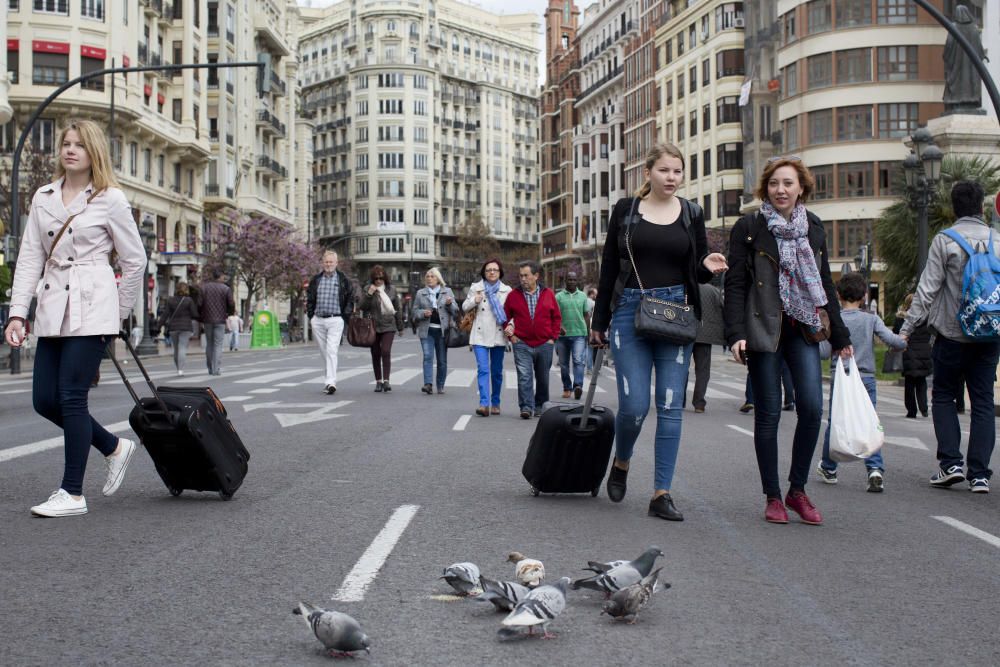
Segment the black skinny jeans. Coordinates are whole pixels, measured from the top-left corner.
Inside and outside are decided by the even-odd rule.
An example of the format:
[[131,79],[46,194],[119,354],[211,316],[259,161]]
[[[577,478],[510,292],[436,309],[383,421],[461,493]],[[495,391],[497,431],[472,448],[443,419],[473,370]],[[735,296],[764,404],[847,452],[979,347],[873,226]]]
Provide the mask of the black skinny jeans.
[[391,349],[395,335],[394,331],[376,333],[375,343],[370,347],[374,373],[376,381],[388,381],[390,377],[391,363]]
[[88,393],[108,342],[113,336],[39,337],[33,373],[33,405],[36,412],[64,430],[65,465],[61,488],[72,495],[82,495],[82,487],[90,446],[95,447],[106,457],[117,449],[118,438],[105,429],[90,416],[88,406]]

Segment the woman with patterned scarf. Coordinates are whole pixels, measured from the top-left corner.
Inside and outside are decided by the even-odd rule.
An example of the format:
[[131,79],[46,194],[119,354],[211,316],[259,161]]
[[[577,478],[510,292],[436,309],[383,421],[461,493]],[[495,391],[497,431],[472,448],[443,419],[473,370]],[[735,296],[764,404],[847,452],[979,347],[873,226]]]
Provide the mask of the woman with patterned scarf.
[[477,310],[470,336],[470,343],[475,354],[478,372],[479,404],[475,414],[484,417],[500,414],[500,403],[503,375],[503,361],[507,341],[502,329],[507,320],[503,305],[512,289],[501,281],[504,275],[501,262],[497,259],[490,259],[481,266],[480,274],[482,279],[472,284],[462,308],[463,312]]
[[[727,342],[735,359],[747,364],[755,400],[754,444],[763,490],[767,498],[765,520],[774,523],[788,523],[787,507],[797,513],[805,524],[820,525],[823,518],[804,491],[821,426],[822,414],[822,377],[817,339],[826,334],[834,351],[846,358],[853,354],[849,332],[841,319],[838,300],[829,267],[825,230],[819,218],[803,205],[814,189],[813,176],[797,156],[773,158],[764,169],[755,195],[763,202],[759,212],[744,216],[733,227],[730,238],[728,263],[731,268],[725,279],[725,325]],[[781,373],[783,360],[791,371],[795,390],[797,417],[787,495],[783,504],[778,473],[777,437],[782,405]],[[828,318],[828,328],[821,318],[821,310]]]

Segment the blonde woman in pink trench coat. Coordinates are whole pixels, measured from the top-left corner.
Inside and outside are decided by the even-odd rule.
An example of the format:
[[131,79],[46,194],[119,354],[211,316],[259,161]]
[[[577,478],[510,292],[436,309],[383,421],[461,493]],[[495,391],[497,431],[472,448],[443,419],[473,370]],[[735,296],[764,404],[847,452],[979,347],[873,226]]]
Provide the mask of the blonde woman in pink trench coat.
[[[33,333],[37,338],[33,375],[33,403],[35,411],[64,430],[65,461],[62,482],[48,500],[30,509],[34,516],[55,517],[86,514],[87,506],[82,487],[90,446],[102,453],[108,471],[102,494],[110,497],[119,487],[137,445],[130,440],[114,436],[89,416],[88,392],[108,342],[113,341],[136,301],[146,263],[145,252],[128,202],[113,173],[106,135],[92,121],[75,121],[60,132],[56,181],[39,189],[33,197],[14,276],[9,320],[5,329],[5,339],[10,346],[20,346],[24,339],[24,322],[32,297],[38,298]],[[108,258],[115,250],[122,273],[118,286]]]

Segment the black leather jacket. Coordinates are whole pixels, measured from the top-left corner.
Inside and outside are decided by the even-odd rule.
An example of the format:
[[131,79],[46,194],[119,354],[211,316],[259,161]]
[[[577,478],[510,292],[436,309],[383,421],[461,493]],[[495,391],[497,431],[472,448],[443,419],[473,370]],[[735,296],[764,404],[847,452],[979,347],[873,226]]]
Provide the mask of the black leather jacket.
[[[339,294],[341,315],[345,321],[348,320],[354,309],[355,305],[354,286],[345,274],[337,268],[336,273],[339,279]],[[307,289],[307,316],[311,318],[315,313],[318,285],[318,280],[324,273],[320,272],[311,279]]]
[[[782,325],[782,305],[778,290],[778,245],[774,235],[769,232],[763,213],[747,214],[739,219],[732,229],[729,242],[728,269],[725,280],[725,303],[724,307],[726,340],[729,347],[739,340],[746,340],[747,351],[775,352],[779,347]],[[808,211],[809,228],[808,239],[814,254],[828,302],[824,307],[830,317],[831,327],[830,344],[837,351],[851,344],[849,331],[842,321],[837,293],[830,272],[824,228],[818,216]]]

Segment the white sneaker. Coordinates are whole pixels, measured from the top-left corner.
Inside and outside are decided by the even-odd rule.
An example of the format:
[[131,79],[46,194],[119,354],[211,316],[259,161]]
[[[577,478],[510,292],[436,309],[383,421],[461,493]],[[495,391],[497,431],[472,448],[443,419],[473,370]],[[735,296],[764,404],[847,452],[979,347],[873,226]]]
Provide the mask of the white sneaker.
[[39,505],[32,507],[30,511],[33,515],[43,517],[56,517],[78,515],[86,514],[88,510],[85,498],[82,495],[79,500],[76,500],[67,492],[61,488],[51,494],[47,501]]
[[116,492],[120,486],[124,478],[125,471],[136,449],[136,445],[133,441],[123,438],[119,440],[119,453],[105,457],[105,462],[108,472],[107,479],[102,491],[104,496],[110,496]]
[[182,370],[178,370],[177,373],[178,376],[184,376],[184,371]]

